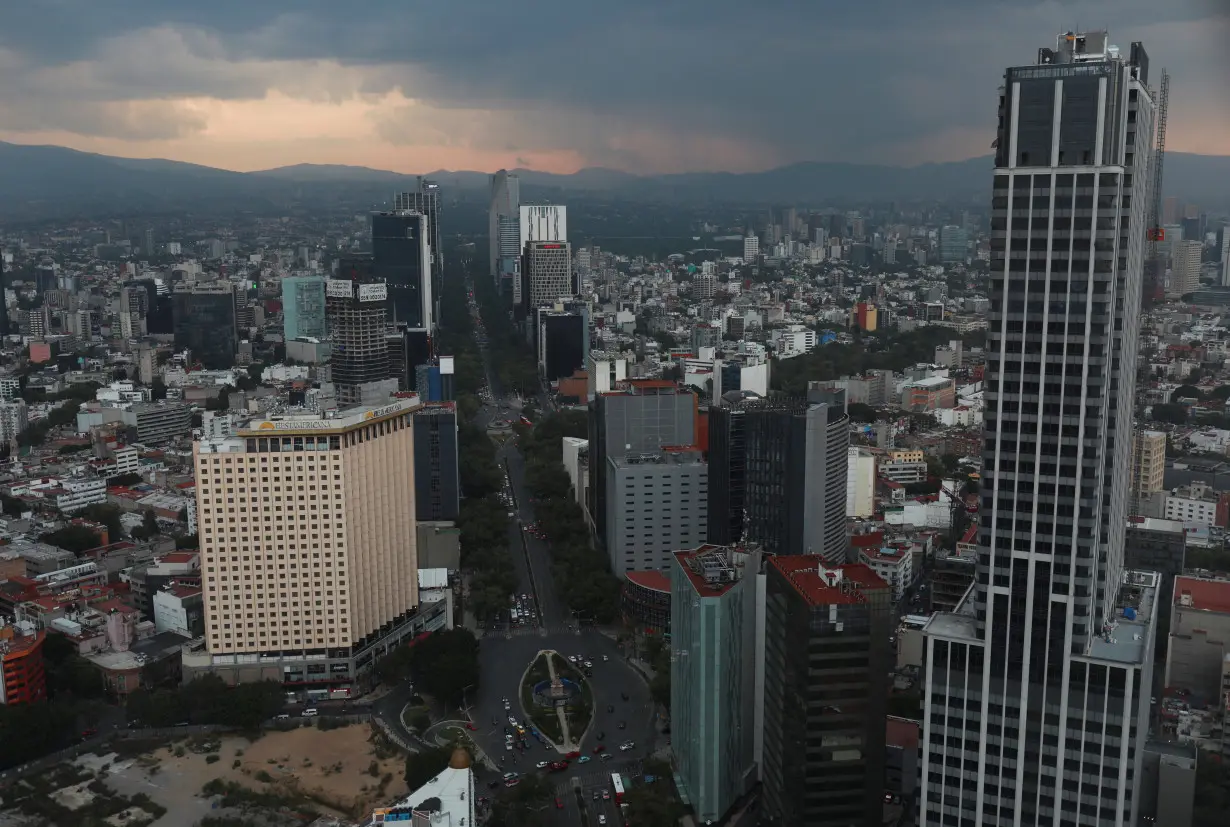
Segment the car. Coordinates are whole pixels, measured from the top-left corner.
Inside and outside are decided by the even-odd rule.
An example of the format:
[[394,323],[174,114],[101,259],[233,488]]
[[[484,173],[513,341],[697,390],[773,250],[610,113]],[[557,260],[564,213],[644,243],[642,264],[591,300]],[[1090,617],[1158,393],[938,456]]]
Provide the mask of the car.
[[570,655],[569,657],[568,655],[568,660],[572,663],[576,663],[576,657],[572,655]]
[[605,801],[610,799],[610,792],[604,789],[602,792],[602,799]]
[[572,759],[579,758],[581,754],[577,749],[566,754],[565,758]]
[[81,734],[82,739],[87,739],[97,735],[98,729],[93,727],[91,727],[83,730]]
[[465,728],[470,731],[477,731],[477,727],[471,722],[466,722]]
[[518,725],[516,719],[512,717],[508,717],[508,721],[511,726],[515,727]]
[[599,814],[598,821],[598,825],[607,825],[606,817],[604,814]]
[[627,751],[633,749],[635,746],[635,742],[629,741],[620,745],[620,751]]
[[276,715],[275,718],[277,720],[288,720],[290,717],[290,715],[286,713]]
[[587,670],[592,669],[594,664],[590,661],[585,661],[584,666]]
[[569,764],[569,761],[555,761],[550,764],[549,767],[552,771],[562,771],[568,768]]
[[308,718],[312,717],[316,717],[320,714],[316,708],[307,708],[301,713],[302,717]]
[[505,737],[505,742],[512,742],[513,740],[513,735],[506,732]]
[[599,744],[593,748],[592,752],[595,754],[599,754],[605,752],[606,748],[604,744]]
[[562,801],[559,797],[555,797],[555,805],[557,809],[564,809],[564,805]]
[[613,713],[614,709],[614,705],[608,704],[607,709],[608,713]]
[[511,788],[516,786],[520,783],[520,779],[515,778],[505,782],[504,787]]
[[505,745],[506,752],[507,751],[512,751],[513,749],[513,745],[511,741],[507,741]]
[[549,763],[545,761],[540,761],[535,765],[537,769],[546,769],[549,765]]
[[605,654],[603,655],[602,656],[602,661],[604,662],[608,662],[609,660],[609,656]]
[[618,729],[622,730],[626,729],[626,722],[621,720],[618,724]]
[[601,792],[598,790],[594,790],[592,796],[592,800],[596,801],[600,800],[601,796]]
[[503,780],[507,781],[508,780],[513,779],[518,777],[518,773],[509,771],[503,775]]
[[601,761],[608,761],[612,759],[612,755],[609,753],[604,753],[599,756]]
[[587,763],[592,759],[587,755],[583,755],[577,759],[578,763]]

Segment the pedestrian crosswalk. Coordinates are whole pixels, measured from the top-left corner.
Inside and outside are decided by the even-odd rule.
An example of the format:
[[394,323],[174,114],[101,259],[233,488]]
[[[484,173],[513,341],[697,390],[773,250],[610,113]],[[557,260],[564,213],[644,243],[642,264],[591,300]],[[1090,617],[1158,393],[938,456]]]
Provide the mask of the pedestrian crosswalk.
[[571,628],[566,624],[551,624],[543,626],[521,626],[510,629],[492,630],[485,630],[482,636],[501,637],[508,639],[516,637],[545,637],[568,634],[579,636],[580,630]]

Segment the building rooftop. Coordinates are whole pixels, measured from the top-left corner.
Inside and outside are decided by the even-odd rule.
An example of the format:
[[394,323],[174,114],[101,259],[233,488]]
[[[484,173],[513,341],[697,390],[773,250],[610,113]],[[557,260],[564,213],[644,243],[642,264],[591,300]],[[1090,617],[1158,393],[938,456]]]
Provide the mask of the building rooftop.
[[679,569],[687,577],[696,593],[703,597],[721,597],[740,582],[747,557],[747,553],[731,547],[707,544],[690,551],[676,552],[675,556]]
[[917,750],[920,740],[920,727],[917,721],[888,715],[886,719],[886,744],[891,747],[895,747],[913,751]]
[[84,656],[89,660],[102,669],[113,670],[127,670],[138,669],[152,662],[156,662],[178,654],[187,641],[183,636],[173,632],[162,632],[148,638],[134,642],[129,650],[123,651],[114,651],[110,650],[91,654]]
[[1101,634],[1090,641],[1087,653],[1090,657],[1119,663],[1142,664],[1146,656],[1146,646],[1151,644],[1149,630],[1156,613],[1155,605],[1162,576],[1158,572],[1129,570],[1124,572],[1119,591],[1114,619],[1103,627]]
[[1230,613],[1230,581],[1208,579],[1186,576],[1177,576],[1174,581],[1173,598],[1175,605],[1197,610],[1221,613]]
[[768,561],[770,566],[778,570],[804,599],[812,606],[862,603],[866,601],[865,591],[888,590],[890,586],[865,564],[847,564],[827,567],[823,558],[813,555],[772,556]]
[[696,446],[673,446],[668,448],[663,448],[657,451],[609,457],[610,461],[616,468],[629,468],[639,466],[694,465],[706,465],[702,452]]
[[860,554],[873,561],[896,565],[900,565],[909,560],[911,555],[911,550],[892,547],[865,547],[860,549]]
[[669,576],[658,570],[646,570],[644,571],[629,571],[624,574],[628,581],[636,585],[649,590],[670,593],[671,589]]
[[340,434],[353,428],[381,421],[387,418],[419,408],[421,404],[417,395],[409,398],[398,399],[388,404],[377,406],[366,406],[349,409],[336,415],[300,414],[275,415],[266,419],[254,418],[237,426],[233,436],[201,440],[198,444],[201,453],[237,453],[246,451],[245,438],[295,435],[300,434]]
[[454,749],[448,767],[437,776],[392,807],[377,809],[373,814],[372,823],[380,824],[392,821],[388,817],[422,813],[429,817],[424,822],[436,827],[473,827],[477,824],[475,811],[476,793],[470,757],[464,749]]

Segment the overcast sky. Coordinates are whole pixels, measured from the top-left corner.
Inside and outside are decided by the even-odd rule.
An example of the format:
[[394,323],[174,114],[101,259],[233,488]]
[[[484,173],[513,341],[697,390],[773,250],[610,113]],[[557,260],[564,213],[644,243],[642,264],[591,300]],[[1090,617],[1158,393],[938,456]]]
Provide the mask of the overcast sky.
[[1056,33],[1079,26],[1110,29],[1114,44],[1144,40],[1156,76],[1164,65],[1173,76],[1169,148],[1230,156],[1230,0],[692,0],[48,0],[14,0],[0,4],[0,141],[53,144],[130,157],[162,157],[240,170],[304,163],[343,163],[413,172],[526,166],[565,173],[584,166],[608,166],[635,172],[763,169],[798,160],[839,160],[904,164],[961,159],[989,153],[995,121],[995,95],[1005,66],[1033,63],[1039,46],[1053,46]]

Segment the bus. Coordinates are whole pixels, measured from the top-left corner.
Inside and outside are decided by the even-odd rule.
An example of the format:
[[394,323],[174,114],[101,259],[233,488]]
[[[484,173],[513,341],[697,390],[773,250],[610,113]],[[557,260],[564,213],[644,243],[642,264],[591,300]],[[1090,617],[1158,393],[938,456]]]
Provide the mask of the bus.
[[612,773],[611,779],[614,796],[617,803],[622,803],[624,799],[624,789],[620,773]]

